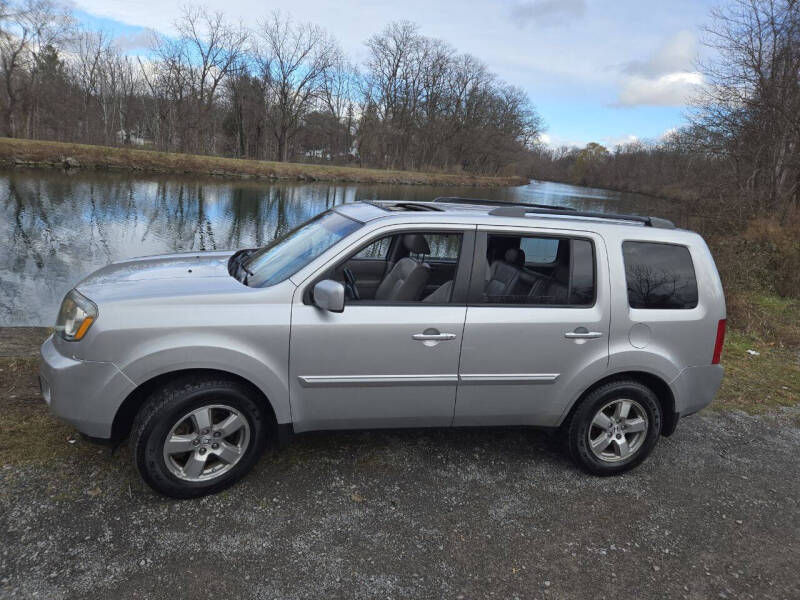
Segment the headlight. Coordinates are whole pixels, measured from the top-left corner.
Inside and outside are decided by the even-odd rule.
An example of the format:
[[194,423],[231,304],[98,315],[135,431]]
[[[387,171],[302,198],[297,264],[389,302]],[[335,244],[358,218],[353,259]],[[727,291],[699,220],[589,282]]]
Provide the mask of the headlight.
[[82,339],[98,315],[98,310],[95,304],[73,288],[65,297],[61,305],[56,324],[56,330],[62,338],[68,341],[76,341]]

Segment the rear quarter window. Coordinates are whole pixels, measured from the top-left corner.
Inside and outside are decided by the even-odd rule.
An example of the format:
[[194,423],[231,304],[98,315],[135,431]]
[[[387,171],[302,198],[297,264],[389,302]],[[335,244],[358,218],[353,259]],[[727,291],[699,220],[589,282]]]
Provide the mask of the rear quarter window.
[[691,255],[687,247],[674,244],[650,242],[627,241],[622,244],[629,305],[631,308],[654,309],[690,309],[696,307],[698,302],[698,294],[696,277]]

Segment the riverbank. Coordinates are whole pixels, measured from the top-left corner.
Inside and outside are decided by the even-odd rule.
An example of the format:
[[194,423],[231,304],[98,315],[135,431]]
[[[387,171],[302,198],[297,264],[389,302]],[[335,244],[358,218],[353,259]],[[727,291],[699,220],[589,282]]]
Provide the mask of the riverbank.
[[477,176],[466,174],[432,173],[296,163],[285,163],[163,152],[125,148],[6,138],[0,138],[0,164],[13,166],[124,171],[170,174],[185,174],[239,179],[260,179],[272,181],[324,181],[354,183],[451,186],[495,187],[525,185],[529,180],[518,176],[500,177]]

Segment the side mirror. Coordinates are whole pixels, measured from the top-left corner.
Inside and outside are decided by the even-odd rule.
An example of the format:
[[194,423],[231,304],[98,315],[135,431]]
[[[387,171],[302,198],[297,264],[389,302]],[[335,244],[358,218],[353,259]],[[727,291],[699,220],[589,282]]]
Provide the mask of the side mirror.
[[313,299],[314,305],[320,308],[331,312],[340,313],[344,311],[345,297],[345,286],[341,283],[330,279],[326,279],[317,283],[313,289]]

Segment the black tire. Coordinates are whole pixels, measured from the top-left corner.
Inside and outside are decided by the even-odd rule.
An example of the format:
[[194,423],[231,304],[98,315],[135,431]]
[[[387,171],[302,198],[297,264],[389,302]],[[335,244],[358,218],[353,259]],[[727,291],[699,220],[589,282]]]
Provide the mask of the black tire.
[[[247,473],[256,463],[264,448],[272,428],[253,392],[247,385],[217,377],[187,376],[170,383],[152,394],[140,410],[133,424],[130,443],[137,469],[146,483],[155,490],[167,496],[183,499],[216,493],[232,485]],[[202,481],[189,481],[180,478],[170,471],[164,456],[164,446],[167,436],[182,417],[194,410],[207,406],[221,404],[233,408],[243,416],[249,428],[247,445],[242,448],[241,455],[229,469],[211,479]]]
[[[589,393],[580,403],[573,414],[567,430],[567,439],[570,455],[576,464],[589,473],[601,476],[615,475],[629,471],[644,461],[656,445],[660,436],[663,420],[661,406],[653,391],[638,381],[627,379],[621,379],[608,382]],[[593,429],[592,421],[600,410],[616,400],[633,400],[643,410],[646,417],[645,437],[640,441],[638,447],[627,458],[600,459],[590,447],[590,432],[595,433],[595,440],[599,437],[598,427]],[[607,434],[612,443],[619,435]],[[618,450],[620,444],[612,444]],[[627,436],[622,434],[627,445]]]

